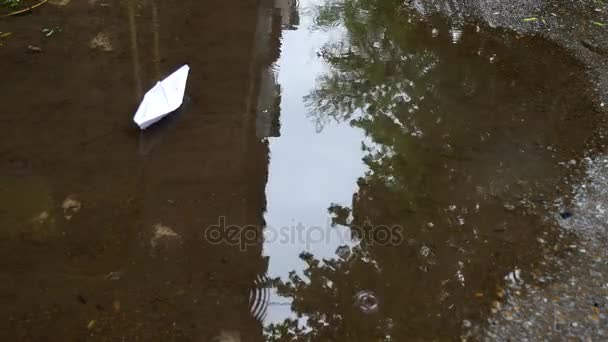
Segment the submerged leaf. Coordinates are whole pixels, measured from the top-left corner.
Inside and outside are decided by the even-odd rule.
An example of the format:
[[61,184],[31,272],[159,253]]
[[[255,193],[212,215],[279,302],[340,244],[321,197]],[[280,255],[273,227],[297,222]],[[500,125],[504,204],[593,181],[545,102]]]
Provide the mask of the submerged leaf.
[[53,28],[44,28],[40,31],[43,33],[45,33],[45,36],[48,37],[56,33],[58,33],[62,31],[61,28],[57,27]]
[[525,18],[521,20],[524,22],[531,22],[536,21],[539,19],[535,17],[528,17],[530,18]]

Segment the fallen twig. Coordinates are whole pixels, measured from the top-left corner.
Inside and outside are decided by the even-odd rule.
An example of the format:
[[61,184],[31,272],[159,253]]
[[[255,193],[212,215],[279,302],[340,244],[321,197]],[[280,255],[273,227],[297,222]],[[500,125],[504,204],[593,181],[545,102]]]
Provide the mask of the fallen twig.
[[27,8],[26,8],[19,10],[3,15],[0,16],[0,19],[5,18],[16,15],[24,13],[32,10],[42,5],[48,1],[49,0],[41,0],[41,1]]

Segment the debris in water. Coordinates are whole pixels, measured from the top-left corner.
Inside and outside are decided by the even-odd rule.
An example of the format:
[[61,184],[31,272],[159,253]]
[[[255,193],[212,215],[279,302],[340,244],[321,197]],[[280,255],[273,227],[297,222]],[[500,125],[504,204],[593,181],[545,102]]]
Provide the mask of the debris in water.
[[64,216],[66,220],[70,220],[77,212],[79,212],[82,207],[82,206],[81,202],[74,198],[75,197],[71,195],[66,198],[62,204],[62,207],[64,212]]
[[36,53],[41,53],[43,51],[40,47],[32,45],[28,45],[27,49],[28,49],[29,52]]
[[48,212],[46,211],[44,211],[32,218],[32,222],[40,225],[45,223],[49,217],[50,216]]
[[154,226],[154,236],[151,238],[150,243],[152,247],[156,247],[158,245],[158,241],[161,239],[166,238],[180,238],[180,235],[170,228],[159,223]]
[[120,270],[118,271],[113,271],[107,274],[106,277],[109,280],[120,280],[124,274],[124,271]]
[[573,216],[572,213],[566,211],[561,213],[560,212],[560,217],[563,219],[567,219]]
[[452,37],[452,43],[455,44],[459,43],[461,39],[463,33],[462,29],[458,28],[453,28],[449,30]]
[[524,22],[531,22],[538,21],[538,18],[534,17],[528,17],[530,18],[525,18],[521,20]]
[[96,321],[94,320],[92,320],[88,322],[87,327],[89,330],[94,328],[94,327],[96,323]]
[[355,295],[355,306],[359,308],[363,313],[368,314],[372,314],[377,312],[379,308],[379,301],[373,293],[369,291],[362,290]]
[[492,313],[495,313],[501,310],[502,306],[500,302],[496,300],[495,299],[492,303],[491,308]]
[[465,278],[461,270],[458,270],[456,274],[456,276],[458,280],[464,288],[465,284]]
[[40,31],[45,34],[46,37],[49,37],[56,33],[58,33],[62,31],[61,28],[57,27],[53,27],[55,28],[44,28]]
[[185,91],[188,74],[190,69],[188,65],[185,65],[163,80],[158,82],[153,88],[146,93],[133,119],[136,124],[143,130],[160,120],[167,115],[176,110],[182,105]]
[[89,47],[93,49],[98,49],[107,52],[113,51],[113,46],[108,35],[106,33],[100,32],[93,38],[89,44]]
[[421,247],[420,251],[420,255],[425,258],[429,257],[431,253],[431,249],[427,246],[425,245]]
[[241,340],[241,336],[239,332],[238,331],[230,330],[226,331],[222,330],[219,335],[214,337],[212,340],[214,342],[240,342]]
[[515,271],[510,272],[505,276],[505,280],[510,284],[507,285],[513,286],[517,286],[523,283],[523,281],[521,278],[521,270],[517,267],[513,270]]
[[462,272],[464,268],[464,264],[462,261],[458,261],[458,266],[459,268],[456,274],[456,277],[461,285],[464,287],[465,285],[465,278],[463,272]]

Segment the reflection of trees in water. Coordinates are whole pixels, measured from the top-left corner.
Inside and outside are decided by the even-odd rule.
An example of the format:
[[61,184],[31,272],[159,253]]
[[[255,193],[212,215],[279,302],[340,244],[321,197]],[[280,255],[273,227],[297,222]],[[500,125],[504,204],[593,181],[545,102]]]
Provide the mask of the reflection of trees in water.
[[[359,190],[353,197],[352,208],[333,206],[329,209],[338,218],[353,217],[335,222],[352,228],[356,236],[364,236],[359,245],[348,257],[321,261],[308,254],[301,255],[307,266],[303,278],[294,272],[286,280],[278,281],[279,293],[293,299],[292,309],[306,320],[306,329],[299,329],[295,320],[272,326],[266,332],[279,341],[286,336],[319,339],[358,339],[405,340],[409,338],[453,337],[459,333],[463,319],[478,319],[496,297],[497,287],[505,273],[517,266],[532,274],[542,248],[535,243],[536,236],[550,237],[553,231],[538,215],[551,205],[559,179],[565,174],[557,161],[568,160],[582,151],[593,131],[593,121],[580,115],[589,111],[587,100],[575,92],[581,81],[573,77],[574,67],[557,61],[540,42],[507,38],[504,44],[467,26],[459,44],[454,44],[447,23],[437,22],[437,31],[408,14],[401,6],[401,0],[345,0],[327,2],[319,8],[316,24],[318,30],[343,25],[347,31],[341,41],[328,43],[319,54],[330,66],[330,70],[318,79],[317,86],[305,99],[319,130],[331,121],[346,122],[364,130],[368,138],[363,144],[364,161],[370,170],[359,180]],[[358,231],[384,225],[401,225],[404,242],[398,246],[374,244]],[[353,298],[361,290],[372,291],[379,298],[380,310],[373,314],[363,314],[354,304]]]
[[388,282],[383,284],[377,282],[377,277],[382,277],[376,263],[360,248],[354,248],[348,257],[331,260],[318,260],[312,254],[302,253],[300,257],[306,262],[307,266],[303,278],[292,271],[287,281],[279,283],[277,287],[279,294],[293,299],[292,309],[297,313],[306,316],[306,328],[298,327],[297,320],[287,320],[282,324],[271,326],[267,331],[268,340],[283,340],[296,337],[302,338],[305,336],[314,340],[364,340],[373,336],[381,338],[387,334],[391,327],[390,311],[385,310],[367,315],[362,315],[360,310],[353,304],[353,297],[363,288],[373,291],[378,294],[384,294],[390,286]]

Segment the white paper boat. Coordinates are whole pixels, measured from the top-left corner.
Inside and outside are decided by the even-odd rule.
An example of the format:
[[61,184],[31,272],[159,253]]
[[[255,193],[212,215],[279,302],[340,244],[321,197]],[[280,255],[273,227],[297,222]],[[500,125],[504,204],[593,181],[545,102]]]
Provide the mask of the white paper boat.
[[146,93],[133,119],[136,124],[143,130],[155,123],[170,113],[176,110],[182,105],[189,69],[189,65],[185,65],[163,80],[158,82],[155,86]]

